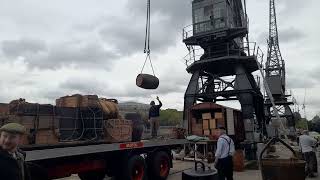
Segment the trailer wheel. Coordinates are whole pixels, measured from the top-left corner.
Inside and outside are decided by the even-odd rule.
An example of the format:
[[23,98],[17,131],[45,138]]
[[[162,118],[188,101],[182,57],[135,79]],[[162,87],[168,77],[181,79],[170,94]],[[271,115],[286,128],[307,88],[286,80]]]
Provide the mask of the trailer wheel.
[[89,172],[79,173],[78,175],[81,180],[103,180],[105,178],[106,174],[105,172],[99,171],[91,171]]
[[171,161],[170,157],[167,152],[163,151],[159,151],[152,155],[151,156],[148,160],[148,177],[153,180],[166,180],[168,176],[170,171],[170,167]]
[[146,176],[146,164],[144,158],[139,155],[135,155],[131,157],[130,158],[127,164],[124,164],[124,167],[121,169],[124,170],[119,173],[116,177],[117,180],[144,180]]

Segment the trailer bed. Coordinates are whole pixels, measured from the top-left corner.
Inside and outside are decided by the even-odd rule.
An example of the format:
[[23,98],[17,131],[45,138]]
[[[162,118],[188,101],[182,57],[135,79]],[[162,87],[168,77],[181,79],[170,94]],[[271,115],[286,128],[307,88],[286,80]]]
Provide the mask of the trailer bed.
[[34,150],[30,149],[26,149],[26,161],[36,161],[53,159],[60,158],[85,155],[110,152],[125,150],[138,149],[149,148],[153,148],[165,146],[177,146],[185,144],[188,142],[186,139],[156,139],[154,140],[145,140],[138,142],[117,143],[107,144],[86,145],[67,147],[56,147],[58,148],[51,147],[47,149],[38,149]]

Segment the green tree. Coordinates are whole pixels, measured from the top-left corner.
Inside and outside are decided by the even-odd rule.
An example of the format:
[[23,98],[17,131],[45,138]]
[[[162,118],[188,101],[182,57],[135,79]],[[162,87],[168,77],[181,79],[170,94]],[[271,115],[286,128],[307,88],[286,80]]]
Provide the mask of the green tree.
[[175,126],[180,124],[183,118],[183,112],[175,109],[167,109],[165,110],[161,110],[160,113],[159,122],[160,120],[160,126]]
[[296,121],[296,128],[301,129],[308,129],[309,124],[310,125],[306,119],[302,118]]

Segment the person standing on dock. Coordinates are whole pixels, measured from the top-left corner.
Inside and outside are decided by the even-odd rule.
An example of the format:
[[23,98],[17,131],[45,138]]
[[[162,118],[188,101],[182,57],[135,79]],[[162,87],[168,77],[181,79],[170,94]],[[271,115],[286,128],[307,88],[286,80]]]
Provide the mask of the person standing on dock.
[[159,98],[158,95],[156,99],[158,100],[159,104],[160,105],[155,105],[155,102],[153,101],[150,102],[151,108],[150,106],[149,113],[149,120],[151,124],[151,129],[152,133],[151,134],[152,138],[156,138],[157,137],[157,133],[159,128],[159,124],[160,108],[162,107],[162,103]]
[[3,125],[0,129],[0,179],[7,180],[29,180],[31,179],[29,174],[25,160],[25,153],[18,148],[18,146],[22,140],[22,138],[25,133],[25,127],[17,123],[9,123],[5,125]]
[[303,154],[304,159],[306,162],[306,174],[310,177],[316,177],[318,172],[317,159],[316,154],[313,150],[314,148],[317,144],[317,140],[309,136],[309,132],[305,130],[301,136],[299,138],[299,145],[301,150]]
[[215,160],[214,164],[218,171],[219,180],[225,180],[225,179],[229,180],[233,180],[233,155],[235,151],[235,146],[233,140],[226,134],[226,130],[224,127],[220,127],[219,130],[219,136],[217,144],[217,148],[215,154]]

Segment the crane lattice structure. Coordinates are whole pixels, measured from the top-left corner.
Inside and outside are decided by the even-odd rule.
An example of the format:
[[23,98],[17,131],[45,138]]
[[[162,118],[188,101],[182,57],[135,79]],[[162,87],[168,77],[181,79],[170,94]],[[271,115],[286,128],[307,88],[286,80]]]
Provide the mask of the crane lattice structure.
[[193,24],[183,29],[183,41],[189,50],[189,54],[185,58],[187,67],[186,71],[192,75],[185,93],[184,104],[184,125],[190,132],[191,128],[188,123],[190,119],[190,110],[195,103],[202,102],[212,102],[238,100],[241,105],[242,112],[247,141],[254,141],[254,135],[255,131],[265,132],[264,98],[257,83],[255,78],[252,73],[260,68],[257,62],[263,59],[263,54],[258,46],[254,43],[248,42],[248,35],[249,31],[245,0],[193,0],[192,5],[192,16]]
[[[287,125],[292,133],[294,132],[295,128],[295,123],[292,111],[290,107],[293,103],[287,100],[291,96],[286,94],[286,77],[285,62],[282,57],[279,45],[278,31],[276,13],[276,9],[275,0],[270,0],[269,33],[268,46],[267,61],[265,65],[265,74],[266,80],[270,88],[277,109],[280,114],[280,116],[287,119]],[[275,115],[273,111],[272,105],[269,98],[265,96],[265,100],[266,114],[265,112],[267,122],[271,120],[271,117],[274,117]]]

